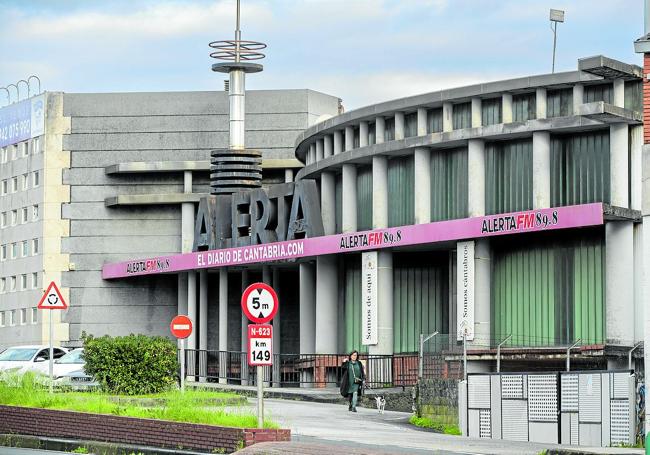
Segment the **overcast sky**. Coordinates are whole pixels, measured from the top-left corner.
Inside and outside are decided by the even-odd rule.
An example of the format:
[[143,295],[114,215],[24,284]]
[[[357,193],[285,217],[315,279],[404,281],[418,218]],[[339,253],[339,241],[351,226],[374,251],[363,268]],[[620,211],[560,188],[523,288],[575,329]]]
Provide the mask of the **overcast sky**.
[[[557,71],[576,70],[578,58],[599,54],[633,63],[641,63],[631,43],[643,33],[643,0],[242,0],[242,38],[266,42],[268,49],[264,72],[247,77],[247,89],[309,88],[341,97],[347,110],[389,99],[477,82],[551,72],[552,38],[548,17],[550,7],[566,10],[566,22],[558,27]],[[233,38],[235,0],[101,0],[0,0],[0,87],[36,73],[47,91],[81,92],[222,90],[223,75],[210,72],[209,41]]]

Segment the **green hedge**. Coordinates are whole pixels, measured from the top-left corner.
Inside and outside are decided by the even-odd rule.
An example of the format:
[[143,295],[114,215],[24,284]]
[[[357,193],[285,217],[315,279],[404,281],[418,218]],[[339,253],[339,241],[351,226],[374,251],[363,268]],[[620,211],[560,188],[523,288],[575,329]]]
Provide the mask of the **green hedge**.
[[166,338],[141,335],[132,335],[120,337],[111,337],[107,335],[99,338],[83,333],[82,338],[84,345],[85,372],[96,379],[107,392],[115,394],[136,395],[162,392],[171,388],[176,382],[178,368],[177,347],[173,342]]

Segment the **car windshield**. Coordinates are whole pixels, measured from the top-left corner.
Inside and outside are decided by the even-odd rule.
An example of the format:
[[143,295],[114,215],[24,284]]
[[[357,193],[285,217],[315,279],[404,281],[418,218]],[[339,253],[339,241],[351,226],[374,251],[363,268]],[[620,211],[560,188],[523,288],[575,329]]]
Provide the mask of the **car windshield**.
[[83,350],[79,349],[70,352],[66,354],[56,361],[56,363],[63,364],[84,364],[83,355]]
[[39,349],[27,348],[10,348],[0,353],[0,361],[29,361]]

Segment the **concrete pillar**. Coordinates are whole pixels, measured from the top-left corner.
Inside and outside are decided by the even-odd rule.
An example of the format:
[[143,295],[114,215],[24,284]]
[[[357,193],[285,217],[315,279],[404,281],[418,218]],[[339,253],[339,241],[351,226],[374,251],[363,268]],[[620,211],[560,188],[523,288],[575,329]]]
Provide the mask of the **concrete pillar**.
[[634,262],[633,266],[634,270],[634,342],[644,341],[644,324],[646,311],[643,297],[644,293],[643,289],[644,283],[643,233],[644,227],[642,223],[637,224],[633,224],[633,240]]
[[[197,331],[198,327],[197,308],[197,288],[196,284],[197,273],[191,270],[188,274],[188,284],[187,288],[188,300],[188,306],[187,315],[193,323],[193,328],[192,332],[185,342],[187,342],[186,346],[188,351],[196,350],[197,346]],[[196,373],[195,365],[196,357],[196,353],[194,352],[189,354],[186,372],[189,380],[193,380]]]
[[482,126],[482,98],[475,97],[471,99],[471,127],[474,128]]
[[349,126],[345,128],[345,151],[353,150],[354,146],[354,130],[352,126]]
[[536,88],[536,119],[545,119],[547,116],[547,90],[544,88]]
[[316,142],[315,148],[316,152],[316,162],[318,162],[322,160],[324,155],[323,144],[323,139],[317,139]]
[[228,269],[224,267],[219,269],[219,297],[218,328],[219,344],[218,348],[220,352],[219,355],[219,383],[227,383],[226,377],[227,373],[226,352],[228,349]]
[[317,274],[316,287],[315,330],[315,354],[336,354],[338,349],[338,282],[337,259],[336,255],[325,255],[316,257],[316,276]]
[[583,104],[584,96],[584,88],[582,84],[575,84],[573,87],[573,115],[577,115],[578,113],[579,106]]
[[[635,333],[635,342],[644,340],[644,324],[646,312],[644,302],[644,270],[649,270],[644,268],[644,230],[648,227],[642,224],[635,224],[633,228],[634,271]],[[630,159],[631,199],[630,208],[636,210],[642,210],[642,172],[643,126],[636,126],[630,126]]]
[[316,329],[315,324],[316,282],[314,263],[304,262],[299,264],[299,332],[300,354],[311,354],[315,353],[315,333]]
[[333,136],[329,134],[325,136],[323,140],[324,148],[323,152],[324,158],[327,158],[333,155]]
[[625,86],[625,80],[618,78],[620,79],[614,79],[613,84],[613,100],[612,104],[619,107],[625,107],[625,90],[624,92]]
[[372,201],[372,225],[373,229],[386,228],[388,225],[388,161],[386,156],[374,156],[372,160],[372,186],[373,190]]
[[[272,278],[272,271],[270,265],[262,265],[262,282],[269,285],[273,287]],[[271,368],[267,366],[263,368],[263,375],[264,387],[271,387],[270,379],[271,381]],[[277,354],[275,343],[275,334],[274,332],[272,341],[272,345],[273,355]],[[275,326],[275,316],[271,323]],[[274,360],[274,366],[276,366],[275,358]],[[277,294],[278,289],[275,289]]]
[[475,242],[475,285],[474,293],[475,305],[475,340],[473,344],[483,347],[490,347],[491,335],[491,266],[490,262],[491,256],[489,239],[477,239]]
[[[178,273],[178,283],[177,306],[177,314],[187,315],[187,296],[188,298],[187,289],[187,273]],[[179,344],[180,347],[180,341]]]
[[[186,296],[181,303],[185,308],[179,308],[179,314],[186,314],[196,325],[196,274],[192,272],[185,274],[185,278],[179,281],[179,293],[184,293]],[[194,203],[183,203],[181,206],[181,222],[182,226],[181,233],[181,253],[187,253],[192,251],[194,236],[194,226],[195,222],[194,215]],[[183,175],[184,179],[184,194],[192,194],[193,177],[191,171],[185,171]],[[187,349],[196,349],[196,331],[195,329],[187,340]]]
[[468,215],[471,217],[485,215],[485,145],[483,140],[468,140]]
[[385,118],[383,117],[377,117],[375,123],[375,140],[376,144],[384,143],[385,141]]
[[[249,322],[242,310],[241,315],[241,380],[241,385],[248,385],[249,374],[247,354],[248,348],[248,326]],[[244,269],[241,273],[241,291],[242,295],[248,284],[248,271]]]
[[368,128],[368,122],[366,121],[362,121],[359,125],[359,145],[360,147],[364,147],[368,146],[368,135],[369,137]]
[[335,155],[341,153],[343,150],[343,135],[342,131],[338,130],[333,132],[333,151]]
[[357,229],[357,170],[355,164],[344,164],[342,168],[342,228],[343,232],[355,232]]
[[294,178],[294,173],[293,169],[285,169],[285,183],[288,183],[293,182]]
[[[273,373],[273,387],[281,387],[281,372],[280,372],[282,348],[281,341],[282,340],[281,333],[281,321],[282,305],[280,305],[272,323],[273,325],[273,341],[272,339],[274,356]],[[272,270],[272,286],[278,295],[281,303],[283,301],[280,287],[280,271],[278,267],[274,267]]]
[[378,251],[377,260],[377,295],[378,309],[378,345],[369,345],[369,354],[374,355],[392,355],[394,351],[393,336],[393,259],[391,251]]
[[429,223],[431,220],[431,154],[430,149],[420,147],[415,149],[414,154],[414,183],[415,205],[415,224]]
[[309,165],[314,164],[316,160],[316,154],[315,143],[311,143],[313,144],[310,144],[308,153],[307,158],[307,163],[305,164]]
[[502,98],[502,123],[512,123],[513,119],[513,101],[512,94],[508,93],[503,93]]
[[547,131],[538,131],[533,133],[533,209],[549,208],[551,206],[550,193],[550,133]]
[[199,272],[199,319],[198,323],[199,339],[199,350],[201,351],[199,354],[199,378],[200,382],[205,382],[207,374],[207,359],[208,339],[207,327],[208,325],[208,273],[206,269],[201,269]]
[[453,106],[451,102],[444,102],[442,108],[442,132],[449,132],[453,130]]
[[399,140],[404,139],[405,135],[405,117],[403,112],[395,112],[394,122],[395,130],[395,140]]
[[606,312],[606,333],[607,343],[618,344],[629,346],[633,344],[635,328],[634,319],[634,242],[633,223],[629,221],[610,221],[605,224],[606,246],[605,257],[607,258],[605,275],[606,279],[606,300],[605,304]]
[[417,136],[423,136],[427,135],[427,112],[426,108],[417,108]]
[[630,176],[631,182],[631,190],[630,199],[631,203],[630,208],[637,210],[642,210],[642,178],[643,180],[642,171],[643,164],[642,160],[643,138],[643,126],[641,125],[629,126],[630,130],[630,162],[631,171]]
[[321,208],[324,231],[325,235],[336,234],[336,196],[335,175],[331,172],[323,172],[321,175]]
[[629,207],[628,190],[628,156],[629,152],[628,147],[628,125],[623,123],[619,123],[610,125],[610,175],[611,197],[611,204],[615,206],[625,207]]

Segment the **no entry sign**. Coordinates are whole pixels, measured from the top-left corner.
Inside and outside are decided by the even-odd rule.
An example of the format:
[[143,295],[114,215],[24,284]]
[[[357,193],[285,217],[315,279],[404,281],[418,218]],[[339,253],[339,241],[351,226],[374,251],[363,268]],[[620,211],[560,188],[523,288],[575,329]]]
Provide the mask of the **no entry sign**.
[[248,364],[251,366],[261,366],[272,365],[273,354],[272,345],[272,326],[264,324],[252,324],[248,326],[248,338],[249,342],[248,357]]
[[176,338],[180,339],[184,339],[190,336],[192,332],[192,322],[190,318],[184,315],[178,315],[171,320],[170,328],[171,332]]
[[277,294],[272,287],[264,283],[254,283],[247,287],[242,296],[241,305],[244,313],[250,321],[259,324],[263,324],[272,320],[278,310],[279,303]]

